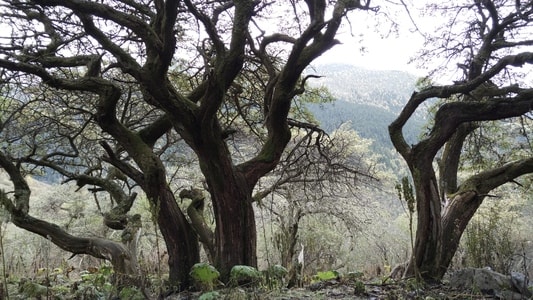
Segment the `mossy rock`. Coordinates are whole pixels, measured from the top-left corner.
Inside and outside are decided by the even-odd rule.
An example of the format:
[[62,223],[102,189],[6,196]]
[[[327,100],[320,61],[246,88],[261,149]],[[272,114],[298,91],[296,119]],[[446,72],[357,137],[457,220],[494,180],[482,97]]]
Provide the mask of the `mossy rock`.
[[284,267],[280,265],[272,265],[265,271],[266,275],[272,278],[281,280],[282,279],[288,274],[288,270]]
[[262,273],[255,268],[250,266],[240,265],[236,265],[231,269],[230,274],[230,283],[235,286],[240,285],[256,284],[261,281],[262,277]]
[[336,271],[326,271],[322,272],[317,272],[317,274],[313,276],[312,280],[312,284],[313,283],[324,281],[327,281],[335,279],[339,279],[340,277],[339,273]]
[[219,292],[215,291],[212,291],[204,293],[199,296],[198,300],[214,300],[221,299],[221,295]]

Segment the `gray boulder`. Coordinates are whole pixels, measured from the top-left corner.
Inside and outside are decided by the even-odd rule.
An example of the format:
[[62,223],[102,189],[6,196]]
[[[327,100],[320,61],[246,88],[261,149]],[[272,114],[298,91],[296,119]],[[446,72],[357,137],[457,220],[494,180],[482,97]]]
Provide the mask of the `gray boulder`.
[[531,287],[530,283],[528,279],[524,274],[516,272],[511,272],[510,279],[512,284],[515,289],[519,291],[522,295],[528,298],[532,297],[533,295],[531,291]]
[[523,274],[514,272],[510,275],[506,275],[493,271],[489,268],[466,268],[453,273],[450,278],[450,286],[453,288],[481,293],[487,295],[493,295],[500,299],[529,299],[532,295],[530,289],[531,287],[527,279]]

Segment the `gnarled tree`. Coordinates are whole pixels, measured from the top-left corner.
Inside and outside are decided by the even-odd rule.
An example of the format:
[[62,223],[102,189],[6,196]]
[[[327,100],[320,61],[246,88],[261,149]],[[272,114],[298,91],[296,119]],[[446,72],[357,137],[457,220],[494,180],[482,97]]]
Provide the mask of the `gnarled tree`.
[[[260,178],[275,168],[290,138],[288,115],[294,97],[304,92],[301,74],[312,61],[336,44],[335,35],[347,13],[352,10],[370,10],[370,1],[336,1],[312,0],[291,2],[287,4],[244,0],[228,1],[114,1],[38,0],[34,1],[2,1],[2,26],[12,31],[0,41],[0,67],[8,70],[3,79],[16,83],[26,80],[75,94],[84,93],[92,96],[88,111],[95,122],[117,146],[102,144],[106,152],[104,159],[143,188],[157,214],[157,220],[168,250],[171,282],[185,288],[189,285],[188,270],[198,259],[197,236],[176,203],[176,197],[168,187],[165,165],[153,148],[168,130],[176,131],[197,156],[213,205],[215,216],[215,263],[225,278],[233,265],[256,265],[256,236],[251,193]],[[256,109],[263,117],[266,132],[256,154],[236,163],[224,140],[234,131],[224,127],[221,118],[225,105],[233,93],[258,88],[246,82],[245,69],[267,70],[259,89],[264,101]],[[122,82],[134,87],[132,92],[139,95],[145,103],[158,112],[159,118],[148,124],[133,127],[121,117],[131,95],[130,90],[123,87]],[[186,88],[172,79],[176,73],[187,84]]]
[[[416,238],[411,259],[406,272],[407,276],[419,275],[426,280],[441,280],[447,269],[456,251],[463,231],[478,208],[491,191],[504,184],[517,181],[519,177],[533,172],[533,149],[530,141],[531,127],[531,114],[533,107],[533,87],[528,81],[521,78],[530,68],[533,63],[533,53],[528,51],[533,44],[530,34],[533,8],[530,2],[512,1],[474,1],[460,4],[437,4],[431,7],[437,13],[449,17],[450,23],[445,23],[434,39],[437,49],[428,48],[422,57],[429,58],[436,54],[447,55],[447,60],[458,64],[460,77],[451,85],[432,85],[413,93],[400,115],[389,127],[390,136],[395,147],[407,162],[411,173],[415,192],[417,215],[417,225]],[[482,170],[461,180],[461,166],[471,163],[464,158],[464,148],[471,136],[480,130],[485,122],[500,121],[501,126],[514,120],[522,120],[522,130],[509,130],[509,135],[513,134],[516,147],[509,149],[503,146],[493,145],[498,151],[508,151],[503,160],[495,159]],[[409,145],[403,137],[402,128],[418,107],[432,98],[444,99],[438,105],[430,132],[414,145]],[[437,161],[438,177],[434,168]]]

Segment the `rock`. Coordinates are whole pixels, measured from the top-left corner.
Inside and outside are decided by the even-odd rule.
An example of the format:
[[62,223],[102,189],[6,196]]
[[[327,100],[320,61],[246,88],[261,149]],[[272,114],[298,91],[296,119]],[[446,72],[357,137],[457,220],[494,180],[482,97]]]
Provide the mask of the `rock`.
[[533,296],[532,291],[528,288],[532,287],[529,284],[528,278],[523,274],[518,272],[511,272],[511,277],[510,275],[511,282],[515,289],[521,293],[521,294],[527,298],[529,298]]
[[504,275],[489,269],[467,268],[453,273],[450,279],[450,286],[460,289],[468,289],[480,292],[484,294],[494,295],[495,291],[504,290],[511,290],[511,284],[509,276]]
[[520,293],[506,290],[502,291],[500,291],[496,292],[494,296],[496,297],[496,299],[515,300],[520,300],[527,299],[521,294]]
[[487,295],[492,295],[504,299],[518,299],[531,297],[531,292],[528,288],[527,278],[522,274],[514,272],[511,276],[502,274],[491,270],[487,268],[467,268],[453,273],[450,278],[450,286],[453,288],[465,290],[469,290]]

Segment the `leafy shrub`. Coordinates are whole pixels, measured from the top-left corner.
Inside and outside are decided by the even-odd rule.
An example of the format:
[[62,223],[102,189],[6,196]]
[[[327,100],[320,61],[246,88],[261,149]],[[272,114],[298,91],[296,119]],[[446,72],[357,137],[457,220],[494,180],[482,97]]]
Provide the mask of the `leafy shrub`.
[[234,285],[255,284],[261,281],[262,275],[256,268],[250,266],[240,265],[236,265],[231,269],[230,274],[230,284]]
[[215,291],[211,291],[209,292],[204,293],[197,299],[200,300],[216,300],[221,298],[221,296],[219,292]]
[[19,289],[20,294],[26,296],[24,297],[32,298],[36,298],[40,299],[42,297],[46,297],[48,293],[48,289],[47,287],[29,280],[24,280],[26,281],[21,281],[21,285]]
[[112,267],[108,265],[102,265],[101,267],[91,271],[84,271],[80,272],[81,281],[75,285],[75,293],[77,297],[84,299],[88,299],[92,297],[97,298],[106,297],[111,295],[115,291],[115,287],[110,282],[111,277],[114,273]]
[[494,270],[506,274],[510,272],[518,238],[513,233],[513,229],[516,229],[517,225],[515,219],[518,217],[512,213],[507,212],[498,204],[495,204],[487,209],[480,209],[480,212],[472,219],[467,228],[465,236],[466,260],[469,266],[476,267],[485,267],[489,266]]
[[142,292],[138,289],[134,287],[125,287],[120,291],[119,296],[120,299],[137,300],[143,300],[146,298],[145,297]]
[[366,291],[366,287],[364,283],[362,281],[358,280],[357,280],[354,285],[354,293],[357,294],[364,294]]
[[220,273],[216,269],[216,268],[212,266],[207,263],[197,263],[191,268],[190,275],[197,287],[202,290],[212,290],[214,285],[218,280]]

